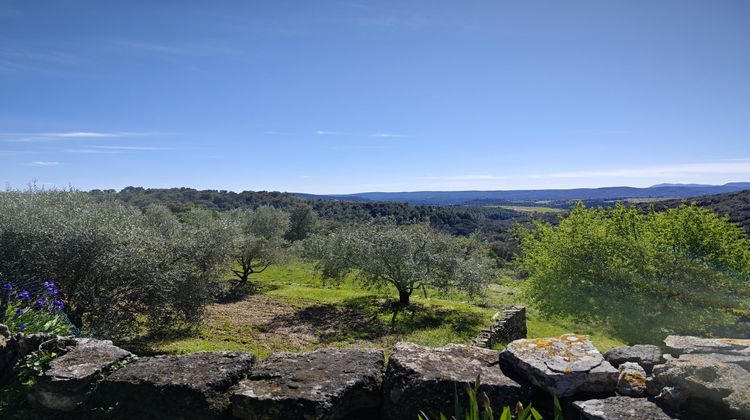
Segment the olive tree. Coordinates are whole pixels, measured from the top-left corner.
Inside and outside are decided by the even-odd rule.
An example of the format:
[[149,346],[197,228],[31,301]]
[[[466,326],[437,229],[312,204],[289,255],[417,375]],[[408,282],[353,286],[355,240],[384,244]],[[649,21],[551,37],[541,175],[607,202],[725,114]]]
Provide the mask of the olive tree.
[[288,231],[285,233],[284,238],[292,242],[302,240],[304,239],[316,229],[318,222],[318,217],[312,206],[304,201],[292,207],[289,211],[290,222]]
[[204,306],[213,296],[213,285],[226,258],[224,253],[229,236],[226,223],[206,212],[188,213],[182,222],[163,207],[151,207],[143,210],[114,201],[96,201],[85,194],[71,191],[32,191],[0,193],[0,272],[4,280],[17,284],[35,284],[45,280],[52,280],[59,285],[67,315],[76,326],[91,334],[119,337],[148,329],[153,330],[179,325],[195,325],[201,318]]
[[263,206],[253,210],[235,210],[228,213],[227,217],[232,227],[232,242],[230,254],[233,262],[238,266],[231,271],[240,279],[235,288],[246,284],[250,275],[262,272],[270,266],[283,261],[287,254],[288,242],[284,239],[284,235],[289,229],[290,219],[287,213],[268,206]]
[[324,277],[340,280],[348,273],[354,271],[360,281],[369,286],[381,287],[387,284],[395,287],[399,294],[399,305],[408,306],[413,292],[426,285],[441,291],[457,290],[472,294],[480,293],[494,278],[495,274],[487,257],[479,243],[473,239],[452,237],[435,231],[426,225],[397,226],[390,224],[372,224],[351,228],[342,228],[328,235],[314,235],[305,242],[304,255],[314,261]]

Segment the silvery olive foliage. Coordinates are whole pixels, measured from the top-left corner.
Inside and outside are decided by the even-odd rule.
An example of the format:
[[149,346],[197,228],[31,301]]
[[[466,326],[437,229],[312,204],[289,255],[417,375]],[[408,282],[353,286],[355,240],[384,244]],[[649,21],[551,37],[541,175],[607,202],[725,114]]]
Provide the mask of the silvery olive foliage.
[[73,191],[40,191],[33,188],[26,192],[11,191],[0,193],[0,272],[4,278],[17,280],[50,279],[55,281],[66,304],[66,313],[74,324],[89,334],[117,337],[144,331],[144,326],[152,331],[175,325],[197,323],[201,318],[204,306],[211,298],[213,285],[220,268],[225,267],[227,251],[230,244],[229,223],[211,211],[191,210],[178,219],[164,207],[152,206],[143,210],[114,201],[97,201],[85,194]]
[[370,224],[351,228],[342,228],[327,235],[314,235],[305,242],[304,255],[314,262],[325,278],[341,280],[348,272],[356,272],[358,279],[367,285],[378,287],[390,285],[398,289],[400,305],[408,305],[411,294],[423,286],[445,292],[453,290],[463,291],[469,294],[480,294],[496,277],[486,251],[480,242],[470,238],[457,238],[436,231],[426,225],[396,226],[392,224]]
[[290,225],[290,217],[288,213],[269,206],[262,206],[254,210],[234,210],[227,213],[226,219],[231,227],[232,237],[230,255],[233,263],[237,268],[233,270],[239,281],[238,285],[246,283],[250,275],[262,272],[271,265],[283,262],[288,254],[289,242],[283,238]]

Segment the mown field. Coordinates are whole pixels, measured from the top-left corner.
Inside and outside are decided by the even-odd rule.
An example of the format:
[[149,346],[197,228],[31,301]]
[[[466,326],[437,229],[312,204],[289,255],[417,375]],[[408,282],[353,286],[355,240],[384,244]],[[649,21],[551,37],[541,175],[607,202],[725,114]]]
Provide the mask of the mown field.
[[564,209],[551,207],[539,206],[510,205],[494,205],[490,206],[483,206],[489,208],[499,208],[521,212],[530,213],[561,213],[565,211]]
[[[400,340],[431,346],[440,346],[450,343],[467,343],[484,327],[488,326],[499,305],[523,304],[519,290],[519,281],[503,274],[485,296],[473,298],[459,294],[441,295],[432,290],[414,292],[411,307],[397,311],[395,290],[389,288],[381,290],[364,289],[352,277],[337,285],[323,282],[312,266],[300,262],[287,265],[271,267],[255,277],[252,285],[208,307],[206,320],[197,330],[139,340],[128,345],[140,353],[181,353],[235,350],[252,352],[261,357],[282,351],[305,351],[328,347],[375,347],[387,350]],[[541,319],[533,308],[528,308],[528,337],[548,337],[570,332],[591,335],[594,342],[601,351],[624,344],[603,329],[574,323],[561,319],[549,320]],[[232,280],[227,277],[227,288]]]

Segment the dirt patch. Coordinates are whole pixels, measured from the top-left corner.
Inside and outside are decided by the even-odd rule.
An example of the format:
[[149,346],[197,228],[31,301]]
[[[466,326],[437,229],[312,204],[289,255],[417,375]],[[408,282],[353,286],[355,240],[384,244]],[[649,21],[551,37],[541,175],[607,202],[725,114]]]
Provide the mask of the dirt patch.
[[276,299],[260,294],[247,296],[242,301],[210,305],[207,309],[209,334],[224,340],[250,344],[265,349],[269,352],[284,351],[302,351],[329,345],[338,345],[364,339],[374,339],[386,333],[385,325],[376,316],[360,308],[307,302],[292,304],[281,299]]
[[246,296],[244,299],[236,302],[215,304],[210,305],[206,308],[208,316],[212,324],[228,322],[229,324],[255,326],[267,323],[279,316],[292,314],[300,309],[282,301],[272,299],[266,295],[260,294]]

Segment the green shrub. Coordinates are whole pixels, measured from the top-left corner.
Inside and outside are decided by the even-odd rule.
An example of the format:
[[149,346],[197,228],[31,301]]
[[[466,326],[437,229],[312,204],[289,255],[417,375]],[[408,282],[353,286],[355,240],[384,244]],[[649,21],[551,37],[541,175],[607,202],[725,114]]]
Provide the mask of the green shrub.
[[750,243],[741,228],[707,210],[692,206],[683,206],[663,212],[645,212],[619,205],[612,209],[588,209],[579,204],[556,226],[540,223],[523,234],[521,266],[528,275],[526,294],[544,314],[570,316],[577,320],[600,322],[610,326],[618,336],[632,342],[660,342],[668,333],[706,335],[731,333],[739,317],[747,314],[750,300]]
[[186,213],[181,221],[163,207],[151,207],[144,210],[112,201],[98,202],[83,193],[68,191],[32,191],[0,193],[0,272],[17,282],[28,283],[38,279],[54,279],[66,304],[66,314],[75,325],[90,334],[116,337],[143,331],[144,326],[153,330],[181,324],[192,325],[200,320],[205,303],[212,298],[212,284],[225,260],[228,239],[226,223],[213,212],[195,209]]

